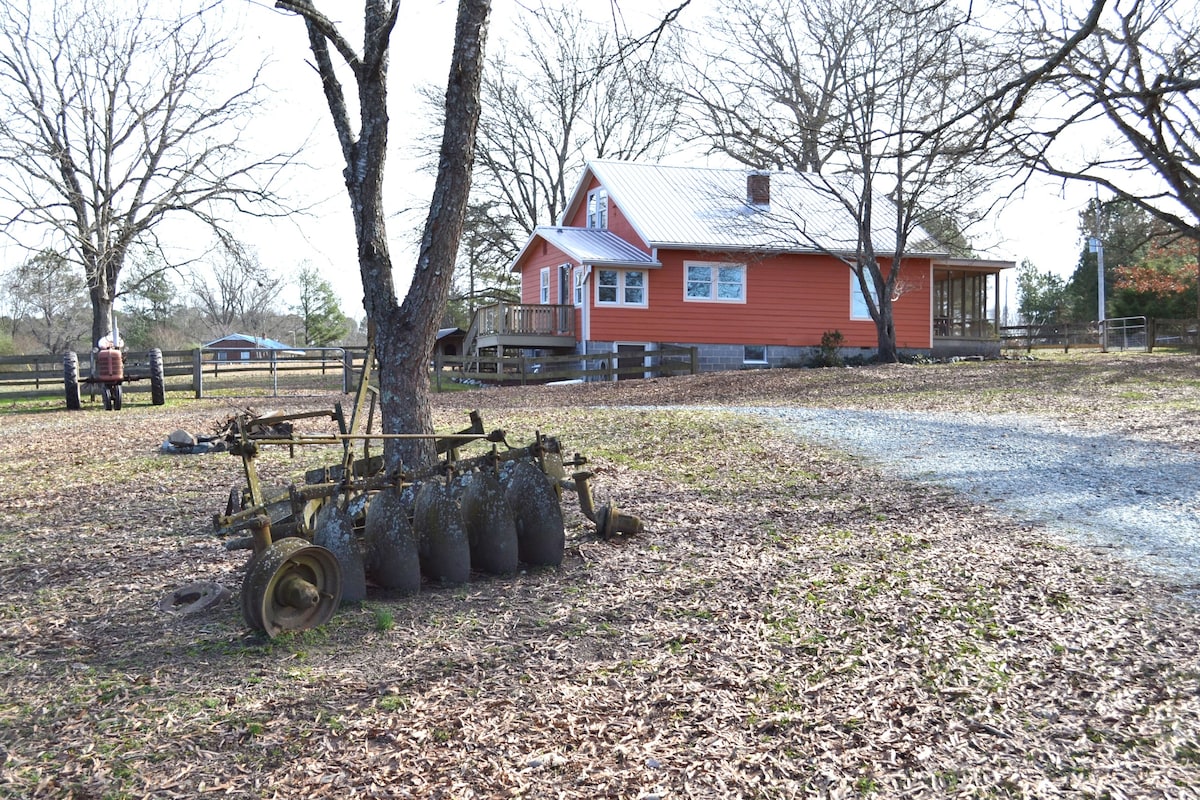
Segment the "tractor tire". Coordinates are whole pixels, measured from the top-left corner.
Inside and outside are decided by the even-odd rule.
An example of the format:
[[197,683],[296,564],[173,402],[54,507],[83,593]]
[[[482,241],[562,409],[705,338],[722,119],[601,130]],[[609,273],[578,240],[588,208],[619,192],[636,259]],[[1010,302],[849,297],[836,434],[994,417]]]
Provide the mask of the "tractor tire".
[[67,410],[77,411],[81,409],[81,397],[80,393],[78,357],[75,352],[69,352],[64,355],[63,364],[64,386]]
[[113,406],[113,410],[118,411],[122,410],[123,396],[122,386],[118,384],[111,387]]
[[157,406],[165,404],[165,378],[162,351],[156,348],[149,351],[149,376],[151,387],[151,394],[152,404]]

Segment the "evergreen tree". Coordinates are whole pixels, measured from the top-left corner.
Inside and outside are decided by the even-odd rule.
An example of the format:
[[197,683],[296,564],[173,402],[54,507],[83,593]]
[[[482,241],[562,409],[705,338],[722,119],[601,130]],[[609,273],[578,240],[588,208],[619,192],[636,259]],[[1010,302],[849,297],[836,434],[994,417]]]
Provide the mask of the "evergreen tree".
[[306,264],[301,269],[298,278],[298,285],[300,292],[300,301],[292,310],[303,320],[304,344],[308,346],[321,347],[326,346],[344,337],[348,329],[348,319],[341,310],[335,293],[329,282],[321,277],[320,273],[310,265]]

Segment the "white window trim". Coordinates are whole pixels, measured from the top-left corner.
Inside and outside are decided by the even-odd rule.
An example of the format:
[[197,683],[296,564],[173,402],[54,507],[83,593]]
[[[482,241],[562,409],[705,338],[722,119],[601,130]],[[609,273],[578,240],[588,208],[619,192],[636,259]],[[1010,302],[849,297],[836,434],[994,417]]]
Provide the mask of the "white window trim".
[[[610,307],[645,308],[649,306],[649,271],[640,269],[596,269],[593,274],[595,275],[594,285],[594,302],[597,306]],[[643,283],[641,287],[643,296],[643,303],[631,303],[625,302],[625,275],[631,272],[643,274]],[[601,287],[600,272],[609,271],[618,273],[617,296],[617,301],[602,301],[599,296]]]
[[573,276],[573,291],[572,295],[573,301],[575,307],[582,307],[584,303],[586,282],[589,274],[589,268],[582,266],[574,267]]
[[540,270],[539,304],[549,305],[550,295],[550,267],[545,267]]
[[[765,365],[769,363],[767,357],[767,345],[743,345],[743,364],[752,365]],[[756,347],[762,347],[763,351],[763,359],[750,359],[746,354],[746,348],[751,346]]]
[[609,202],[607,190],[601,186],[587,193],[587,214],[586,227],[590,229],[607,230],[609,214]]
[[[852,320],[873,321],[865,297],[862,293],[857,276],[854,271],[850,270],[851,285],[849,318]],[[871,275],[867,274],[867,286],[872,298],[878,304],[877,294]]]
[[[683,266],[683,298],[685,302],[700,303],[747,304],[748,286],[748,272],[745,264],[725,262],[714,262],[684,261]],[[716,279],[717,275],[713,274],[711,284],[712,288],[709,298],[700,298],[689,296],[688,291],[688,272],[690,267],[706,267],[714,271],[724,268],[736,268],[740,270],[742,275],[741,286],[742,290],[740,298],[722,298],[716,297],[718,283]]]

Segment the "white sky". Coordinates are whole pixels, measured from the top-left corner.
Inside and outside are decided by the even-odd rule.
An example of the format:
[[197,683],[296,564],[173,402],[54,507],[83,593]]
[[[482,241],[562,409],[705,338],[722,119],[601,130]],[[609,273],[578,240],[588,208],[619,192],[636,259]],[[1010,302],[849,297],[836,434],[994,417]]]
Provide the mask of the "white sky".
[[[287,191],[313,208],[310,215],[291,222],[248,219],[238,224],[240,234],[269,269],[284,276],[295,273],[302,261],[309,260],[333,285],[347,314],[362,317],[362,293],[357,268],[353,227],[341,174],[342,160],[316,75],[308,65],[307,37],[301,19],[274,10],[271,0],[248,0],[243,4],[223,2],[223,9],[240,34],[238,62],[249,69],[264,58],[270,62],[264,81],[271,90],[270,107],[248,132],[262,143],[263,151],[285,150],[308,137],[311,145],[304,158],[309,166],[292,172]],[[403,4],[391,51],[392,126],[385,192],[386,205],[396,214],[407,208],[417,212],[388,219],[397,287],[407,287],[414,257],[410,244],[423,221],[433,182],[432,176],[420,173],[412,153],[426,116],[416,89],[429,84],[444,85],[449,65],[457,3],[409,0]],[[1080,246],[1077,230],[1078,212],[1094,192],[1089,186],[1046,183],[1026,188],[995,216],[994,226],[982,225],[972,233],[977,245],[991,247],[988,257],[1032,260],[1039,268],[1067,276],[1074,270]],[[317,6],[340,23],[349,40],[359,45],[361,6],[356,0],[317,0]],[[512,28],[517,6],[514,0],[496,0],[488,46],[493,49],[503,40],[517,41]],[[623,4],[630,27],[637,26],[636,16],[676,5],[676,0],[648,0],[631,12],[632,4]],[[683,21],[690,26],[701,26],[708,0],[694,0]],[[579,0],[600,16],[612,17],[611,0]],[[7,268],[26,256],[7,245],[0,252],[0,266]],[[282,301],[289,305],[296,300],[285,292]],[[567,176],[571,186],[578,176]]]

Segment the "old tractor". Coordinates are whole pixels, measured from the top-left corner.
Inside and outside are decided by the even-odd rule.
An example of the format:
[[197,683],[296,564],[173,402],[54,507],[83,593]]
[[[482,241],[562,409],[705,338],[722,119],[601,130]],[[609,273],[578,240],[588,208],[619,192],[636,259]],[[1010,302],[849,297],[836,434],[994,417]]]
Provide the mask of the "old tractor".
[[122,383],[149,378],[151,390],[151,400],[154,405],[163,405],[165,401],[165,377],[162,351],[158,349],[151,349],[146,355],[146,363],[127,363],[123,344],[114,317],[111,333],[99,340],[93,351],[90,375],[81,378],[78,355],[74,352],[65,353],[63,361],[63,375],[67,410],[78,410],[82,409],[81,396],[81,385],[90,385],[94,391],[99,387],[105,410],[121,410],[123,403]]
[[[349,421],[339,402],[329,411],[260,416],[248,413],[235,416],[226,427],[228,450],[242,460],[245,486],[232,488],[224,513],[214,514],[213,525],[229,550],[252,550],[241,588],[242,612],[247,625],[272,637],[325,624],[342,603],[364,600],[368,582],[393,595],[417,593],[423,578],[452,585],[469,581],[472,572],[503,575],[517,572],[521,564],[556,566],[563,560],[565,537],[561,493],[576,492],[582,514],[593,522],[601,539],[642,531],[642,521],[610,504],[596,508],[585,458],[577,453],[567,459],[557,438],[537,433],[525,446],[511,446],[503,430],[486,431],[478,412],[471,413],[471,426],[456,433],[437,436],[372,433],[377,396],[368,384],[369,368],[365,368]],[[314,445],[341,445],[342,462],[306,471],[303,485],[262,486],[255,462],[269,447],[295,448]],[[390,438],[433,438],[439,461],[420,470],[387,470],[381,453],[372,454],[371,445]],[[323,419],[334,422],[335,431],[313,434],[296,433],[295,422]],[[484,451],[473,456],[464,454],[473,445]]]

